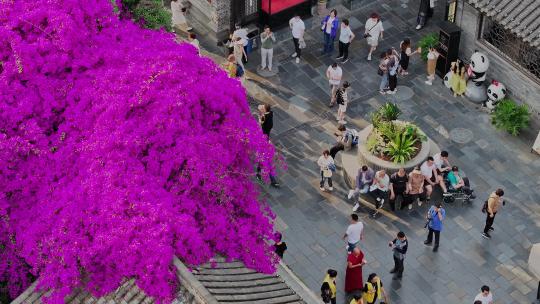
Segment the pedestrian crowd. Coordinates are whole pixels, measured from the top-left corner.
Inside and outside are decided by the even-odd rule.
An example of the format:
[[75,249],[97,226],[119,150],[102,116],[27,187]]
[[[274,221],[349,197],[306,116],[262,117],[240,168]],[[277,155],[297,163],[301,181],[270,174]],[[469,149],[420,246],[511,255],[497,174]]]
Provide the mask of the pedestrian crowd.
[[[410,209],[427,204],[431,205],[425,214],[427,235],[424,244],[432,247],[434,252],[438,251],[446,213],[443,203],[446,199],[460,193],[471,199],[475,197],[468,180],[457,167],[450,164],[448,151],[444,151],[428,157],[423,163],[408,172],[403,167],[390,174],[385,169],[375,170],[364,164],[358,171],[352,188],[346,198],[355,200],[350,218],[350,223],[343,236],[347,253],[344,290],[349,296],[350,304],[361,304],[390,303],[381,278],[375,273],[370,273],[364,281],[363,267],[369,267],[369,260],[361,249],[364,236],[364,225],[359,219],[358,213],[364,194],[374,202],[372,217],[376,217],[387,201],[391,211]],[[335,61],[326,70],[330,96],[329,108],[338,104],[336,142],[329,150],[324,150],[317,161],[320,171],[320,191],[334,191],[332,176],[336,170],[335,158],[338,152],[354,148],[358,143],[358,131],[346,127],[345,114],[350,101],[348,94],[350,83],[343,80],[343,65],[349,61],[349,46],[356,37],[349,25],[349,19],[339,19],[337,10],[333,9],[322,19],[320,29],[323,35],[323,55],[333,55],[336,37],[338,41],[338,54]],[[398,49],[390,48],[380,53],[377,73],[381,77],[379,88],[380,94],[396,94],[398,76],[407,76],[411,57],[420,53],[422,48],[413,48],[409,38],[404,38]],[[246,74],[244,65],[248,59],[248,31],[238,24],[226,43],[230,51],[225,68],[231,78],[241,78]],[[394,280],[402,280],[409,241],[403,231],[398,231],[388,243],[395,264],[391,271]],[[370,61],[384,35],[384,27],[381,17],[376,13],[372,13],[365,23],[363,33],[368,49],[366,60]],[[491,238],[495,216],[504,202],[502,189],[496,189],[483,204],[482,212],[487,214],[482,236],[487,239]],[[261,70],[273,71],[273,48],[278,41],[268,25],[260,35],[261,47]],[[306,45],[304,38],[306,27],[300,16],[296,15],[289,22],[294,47],[293,58],[299,64]],[[321,287],[321,297],[324,303],[337,303],[337,282],[338,270],[327,269]],[[273,126],[273,113],[269,104],[259,105],[257,115],[264,134],[269,138]],[[421,0],[416,29],[421,29],[432,15],[434,0]],[[427,77],[426,84],[431,85],[435,77],[435,66],[439,54],[433,47],[427,51]],[[183,30],[190,30],[184,16],[187,10],[179,7],[176,0],[170,6],[178,8],[173,13],[173,24]],[[474,304],[493,304],[493,296],[488,286],[482,286],[480,292],[474,299]],[[277,256],[283,259],[287,246],[281,233],[276,233],[274,249]],[[267,174],[272,186],[278,188],[280,185],[274,173],[263,172],[257,165],[256,178],[261,182]],[[431,197],[437,186],[442,191],[443,201],[431,202]],[[199,43],[194,33],[190,33],[187,41],[199,50]],[[457,69],[453,73],[460,75]]]

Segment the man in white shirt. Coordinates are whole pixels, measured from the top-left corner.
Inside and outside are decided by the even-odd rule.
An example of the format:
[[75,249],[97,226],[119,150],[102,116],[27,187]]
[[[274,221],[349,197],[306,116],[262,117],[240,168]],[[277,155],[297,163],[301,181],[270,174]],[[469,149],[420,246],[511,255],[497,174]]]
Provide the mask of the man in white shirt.
[[439,173],[448,172],[450,171],[452,167],[449,162],[448,160],[448,156],[449,156],[448,152],[443,150],[439,153],[438,153],[433,156],[435,164]]
[[336,92],[339,87],[342,77],[342,70],[335,61],[331,66],[329,66],[326,72],[326,76],[329,82],[331,91],[331,100],[329,106],[331,107],[335,104],[336,100]]
[[341,24],[341,27],[339,39],[339,56],[335,59],[342,59],[342,63],[344,63],[348,61],[348,49],[350,45],[350,44],[355,37],[355,36],[349,26],[349,21],[348,19],[344,19]]
[[291,54],[294,59],[296,56],[296,63],[299,63],[301,55],[300,42],[305,43],[304,40],[305,25],[298,14],[295,14],[293,18],[290,19],[289,24],[290,27],[292,32],[294,47],[295,47],[295,53]]
[[372,216],[374,217],[378,214],[378,210],[383,207],[383,205],[389,189],[390,178],[386,173],[384,169],[377,172],[376,173],[372,184],[370,188],[370,192],[376,199],[376,203],[375,205],[376,209]]
[[426,194],[428,202],[433,191],[433,187],[437,184],[439,184],[442,190],[444,196],[448,195],[446,186],[443,179],[441,175],[438,174],[436,165],[435,165],[433,157],[429,156],[425,162],[421,165],[420,169],[424,178],[424,185],[426,189]]
[[475,297],[474,302],[476,304],[493,304],[493,297],[491,293],[490,292],[490,287],[485,285],[481,287],[481,293],[480,293]]
[[364,226],[362,222],[359,222],[359,218],[358,215],[353,213],[351,216],[351,223],[348,227],[343,237],[344,240],[347,240],[347,251],[349,255],[363,238],[363,234]]

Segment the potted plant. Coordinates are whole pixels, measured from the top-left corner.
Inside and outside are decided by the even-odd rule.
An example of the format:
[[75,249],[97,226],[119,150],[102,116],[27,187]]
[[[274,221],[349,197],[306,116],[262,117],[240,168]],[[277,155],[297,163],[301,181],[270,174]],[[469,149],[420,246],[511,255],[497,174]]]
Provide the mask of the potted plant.
[[318,0],[317,11],[318,15],[321,16],[325,16],[327,13],[327,0]]
[[519,105],[511,99],[506,98],[499,102],[494,110],[491,115],[491,122],[497,129],[504,130],[511,134],[515,136],[519,135],[521,130],[529,125],[530,118],[530,114],[528,109],[526,105]]
[[430,47],[434,47],[437,43],[438,41],[438,37],[437,33],[431,33],[421,38],[418,44],[418,45],[421,49],[421,58],[425,61],[427,61],[427,55],[429,51]]

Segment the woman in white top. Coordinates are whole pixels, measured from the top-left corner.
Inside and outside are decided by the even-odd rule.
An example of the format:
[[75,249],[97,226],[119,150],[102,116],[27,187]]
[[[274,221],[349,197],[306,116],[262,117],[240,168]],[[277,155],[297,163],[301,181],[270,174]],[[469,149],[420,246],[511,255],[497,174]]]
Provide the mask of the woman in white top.
[[344,63],[348,61],[348,49],[350,45],[350,44],[355,37],[354,33],[351,30],[349,26],[349,21],[348,19],[344,19],[341,24],[341,27],[339,39],[339,54],[337,58],[335,59],[342,59],[342,63]]
[[331,179],[332,174],[331,167],[335,166],[334,161],[330,154],[328,150],[324,150],[322,156],[318,159],[317,164],[319,165],[321,173],[320,189],[321,191],[325,191],[325,183],[326,179],[328,182],[328,186],[329,186],[328,190],[331,191],[333,190],[332,181],[332,177]]
[[329,106],[332,107],[335,103],[336,99],[336,95],[337,89],[338,89],[341,82],[342,76],[342,70],[335,61],[331,66],[329,66],[326,72],[326,76],[329,82],[331,91],[331,100]]
[[382,39],[384,30],[380,16],[376,13],[372,13],[368,19],[365,24],[365,33],[364,35],[367,39],[368,46],[370,47],[369,53],[367,59],[369,62],[371,59],[371,57],[377,46],[379,37]]

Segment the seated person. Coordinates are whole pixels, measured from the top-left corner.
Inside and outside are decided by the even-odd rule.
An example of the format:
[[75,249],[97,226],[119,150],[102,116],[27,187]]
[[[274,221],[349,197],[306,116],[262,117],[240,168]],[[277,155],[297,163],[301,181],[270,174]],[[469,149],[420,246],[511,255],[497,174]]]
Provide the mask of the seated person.
[[429,156],[425,162],[421,165],[420,169],[424,178],[424,185],[426,189],[426,194],[428,202],[433,191],[433,187],[438,183],[443,191],[443,196],[450,196],[448,195],[445,183],[441,175],[438,174],[436,165],[435,165],[433,157]]
[[475,198],[473,194],[473,190],[471,189],[467,178],[463,178],[460,176],[459,169],[457,166],[453,166],[447,177],[450,184],[451,189],[456,190],[462,189],[464,193],[469,195],[472,197],[470,198]]
[[370,188],[370,193],[374,196],[376,200],[376,205],[375,203],[376,210],[373,216],[378,213],[378,209],[382,208],[387,194],[389,189],[390,179],[386,173],[384,169],[383,170],[377,171],[374,178],[373,183]]
[[449,156],[448,152],[443,150],[439,153],[438,153],[433,156],[434,162],[437,168],[439,174],[442,174],[450,172],[452,167],[449,162],[448,160],[448,156]]
[[418,200],[418,206],[421,206],[423,201],[425,201],[424,181],[424,177],[421,172],[419,167],[416,166],[409,175],[407,187],[408,195],[409,193],[411,203],[408,206],[408,210],[412,209],[412,203],[416,200]]
[[341,151],[345,150],[345,146],[346,142],[345,141],[346,128],[343,124],[338,126],[338,131],[334,134],[336,137],[337,142],[336,143],[329,151],[331,156],[335,159],[336,156],[339,151]]
[[[348,199],[350,199],[358,193],[364,194],[368,192],[370,185],[372,184],[375,173],[374,170],[365,165],[360,168],[357,175],[355,184],[356,186],[355,190],[350,190],[348,195]],[[353,208],[354,213],[360,206],[358,201]]]
[[407,200],[405,199],[407,191],[408,177],[406,173],[404,168],[400,168],[397,172],[391,175],[390,180],[390,206],[392,211],[395,211],[395,203],[399,195],[402,199],[401,208],[402,209],[408,204]]

